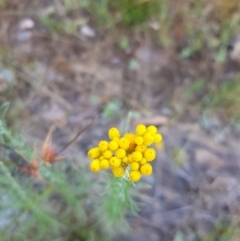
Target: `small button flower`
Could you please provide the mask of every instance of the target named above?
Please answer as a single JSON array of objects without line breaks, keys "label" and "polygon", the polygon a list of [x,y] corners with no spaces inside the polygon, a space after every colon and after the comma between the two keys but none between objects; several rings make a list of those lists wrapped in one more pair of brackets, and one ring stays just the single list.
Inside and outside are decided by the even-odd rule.
[{"label": "small button flower", "polygon": [[128,159],[129,159],[126,155],[123,159],[122,157],[122,162],[124,163],[128,163]]},{"label": "small button flower", "polygon": [[124,137],[118,140],[120,141],[118,143],[121,148],[125,150],[127,150],[129,148],[130,142],[127,138]]},{"label": "small button flower", "polygon": [[136,171],[138,170],[140,165],[139,164],[138,162],[133,162],[129,165],[131,166],[131,170]]},{"label": "small button flower", "polygon": [[108,160],[106,159],[104,159],[100,161],[100,167],[103,169],[108,169],[110,165]]},{"label": "small button flower", "polygon": [[126,138],[131,142],[129,143],[135,143],[135,141],[136,135],[132,133],[127,133],[123,136]]},{"label": "small button flower", "polygon": [[140,169],[140,172],[144,175],[148,176],[152,174],[152,167],[149,163],[145,163],[147,164],[142,165]]},{"label": "small button flower", "polygon": [[149,132],[153,135],[157,133],[157,128],[155,126],[151,125],[147,127],[147,132]]},{"label": "small button flower", "polygon": [[125,174],[125,170],[124,167],[120,166],[122,167],[114,168],[112,169],[113,175],[116,177],[121,177]]},{"label": "small button flower", "polygon": [[103,151],[103,156],[107,159],[111,158],[113,154],[112,155],[112,151],[108,150],[107,149],[104,153]]},{"label": "small button flower", "polygon": [[95,159],[100,157],[101,156],[101,152],[98,147],[97,147],[90,149],[88,152],[88,157],[92,159]]},{"label": "small button flower", "polygon": [[154,140],[154,139],[153,135],[149,132],[146,132],[143,137],[144,143],[147,147],[148,146],[152,144],[153,144]]},{"label": "small button flower", "polygon": [[129,147],[127,151],[130,153],[133,152],[136,146],[135,141],[136,135],[135,135],[132,133],[127,133],[123,136],[126,138],[130,141],[130,143]]},{"label": "small button flower", "polygon": [[131,163],[135,161],[133,158],[133,157],[132,153],[131,155],[128,155],[128,163]]},{"label": "small button flower", "polygon": [[147,160],[144,158],[142,158],[140,162],[141,165],[142,163],[142,165],[147,163]]},{"label": "small button flower", "polygon": [[145,125],[141,124],[139,124],[138,126],[137,124],[136,130],[136,134],[140,136],[144,135],[147,129]]},{"label": "small button flower", "polygon": [[125,150],[120,148],[120,150],[119,148],[116,152],[116,156],[121,159],[125,157],[126,155],[126,151]]},{"label": "small button flower", "polygon": [[140,180],[141,178],[141,173],[138,171],[131,171],[129,174],[129,180],[134,181],[132,182],[136,182]]},{"label": "small button flower", "polygon": [[100,171],[101,167],[100,166],[100,160],[98,159],[96,159],[92,161],[90,165],[90,169],[94,172],[96,172]]},{"label": "small button flower", "polygon": [[117,141],[110,141],[109,144],[109,148],[112,152],[113,151],[117,150],[119,146]]},{"label": "small button flower", "polygon": [[133,152],[132,156],[134,161],[138,162],[139,161],[141,160],[143,156],[141,152],[137,151]]},{"label": "small button flower", "polygon": [[147,149],[144,153],[144,158],[148,161],[153,161],[154,160],[156,156],[156,151],[152,148]]},{"label": "small button flower", "polygon": [[119,138],[118,137],[114,137],[112,140],[117,142],[118,143],[119,142]]},{"label": "small button flower", "polygon": [[140,152],[143,153],[144,153],[144,151],[148,148],[144,145],[140,145],[138,146],[137,146],[135,150]]},{"label": "small button flower", "polygon": [[108,151],[108,147],[109,143],[108,142],[103,140],[104,141],[100,141],[98,145],[99,150],[102,152],[106,151],[107,149]]},{"label": "small button flower", "polygon": [[135,143],[138,145],[142,145],[144,141],[143,137],[139,136],[138,135],[135,139]]},{"label": "small button flower", "polygon": [[160,143],[163,139],[162,135],[158,133],[154,135],[154,142],[156,143]]},{"label": "small button flower", "polygon": [[120,133],[118,129],[114,127],[112,128],[110,128],[108,134],[110,140],[114,140],[112,139],[116,137],[119,138],[120,138]]},{"label": "small button flower", "polygon": [[109,160],[109,164],[114,168],[120,167],[121,163],[121,160],[119,158],[115,157],[111,157]]}]

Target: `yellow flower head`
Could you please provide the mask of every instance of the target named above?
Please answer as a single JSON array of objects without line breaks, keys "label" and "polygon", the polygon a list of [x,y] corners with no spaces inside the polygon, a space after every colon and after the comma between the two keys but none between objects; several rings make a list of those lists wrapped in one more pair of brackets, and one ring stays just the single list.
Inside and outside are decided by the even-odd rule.
[{"label": "yellow flower head", "polygon": [[152,134],[156,134],[157,132],[157,128],[155,126],[151,125],[147,127],[147,132],[150,132]]},{"label": "yellow flower head", "polygon": [[109,144],[109,148],[112,152],[113,151],[117,150],[119,146],[117,141],[110,141]]},{"label": "yellow flower head", "polygon": [[131,171],[129,174],[129,180],[134,181],[132,182],[136,182],[139,181],[141,177],[141,173],[138,171]]},{"label": "yellow flower head", "polygon": [[120,141],[118,143],[121,148],[125,150],[127,150],[129,148],[130,142],[127,138],[124,137],[118,140]]},{"label": "yellow flower head", "polygon": [[103,140],[104,141],[100,141],[98,145],[99,150],[102,152],[106,151],[108,148],[108,144],[109,146],[108,142]]},{"label": "yellow flower head", "polygon": [[103,169],[108,169],[109,167],[109,161],[106,159],[104,159],[100,161],[100,167]]},{"label": "yellow flower head", "polygon": [[100,157],[101,156],[101,152],[98,147],[93,147],[95,148],[91,148],[88,152],[88,157],[92,159],[95,159]]},{"label": "yellow flower head", "polygon": [[142,163],[142,165],[147,163],[147,160],[144,158],[142,158],[140,162],[141,165]]},{"label": "yellow flower head", "polygon": [[113,153],[112,155],[112,151],[108,150],[107,150],[104,152],[103,153],[104,158],[108,159],[112,157]]},{"label": "yellow flower head", "polygon": [[146,145],[140,145],[138,146],[137,146],[135,150],[141,152],[142,153],[147,149]]},{"label": "yellow flower head", "polygon": [[154,139],[153,135],[149,132],[146,132],[143,137],[144,143],[147,147],[148,146],[152,144],[153,144],[154,140]]},{"label": "yellow flower head", "polygon": [[133,162],[134,162],[133,155],[131,154],[129,155],[128,156],[128,162],[129,164]]},{"label": "yellow flower head", "polygon": [[110,167],[114,176],[117,177],[123,177],[125,172],[130,181],[136,182],[140,180],[142,175],[148,176],[152,174],[153,168],[149,162],[153,161],[156,157],[156,153],[155,149],[148,147],[155,143],[158,145],[163,144],[162,138],[161,134],[157,132],[157,128],[152,125],[147,127],[143,124],[139,124],[136,128],[136,133],[127,133],[122,136],[120,135],[120,131],[115,127],[109,129],[108,134],[110,141],[104,140],[99,141],[97,147],[91,148],[88,152],[88,157],[93,160],[90,164],[90,168],[93,172],[97,172],[103,169],[107,169]]},{"label": "yellow flower head", "polygon": [[109,129],[108,134],[110,140],[114,140],[112,139],[114,138],[117,137],[115,138],[120,138],[120,134],[119,130],[115,127],[113,127]]},{"label": "yellow flower head", "polygon": [[144,135],[147,129],[145,125],[141,124],[139,124],[138,126],[137,124],[136,130],[136,134],[140,136]]},{"label": "yellow flower head", "polygon": [[133,162],[129,165],[131,166],[131,170],[136,171],[138,170],[140,165],[139,164],[138,162]]},{"label": "yellow flower head", "polygon": [[158,133],[154,135],[154,142],[156,143],[160,143],[163,139],[162,135]]},{"label": "yellow flower head", "polygon": [[115,168],[120,167],[121,163],[121,160],[119,158],[115,157],[111,157],[109,160],[109,163],[111,167]]},{"label": "yellow flower head", "polygon": [[152,148],[147,149],[144,153],[144,158],[148,161],[153,161],[154,160],[156,156],[156,151]]},{"label": "yellow flower head", "polygon": [[122,177],[125,173],[125,168],[121,166],[120,167],[114,168],[112,170],[114,176],[117,177]]},{"label": "yellow flower head", "polygon": [[143,156],[141,152],[137,151],[133,152],[132,156],[134,161],[138,161],[137,162],[141,160]]},{"label": "yellow flower head", "polygon": [[118,144],[119,140],[119,137],[114,137],[112,140],[117,142]]},{"label": "yellow flower head", "polygon": [[135,142],[136,135],[132,133],[127,133],[123,136],[126,138],[130,141],[130,143],[134,144]]},{"label": "yellow flower head", "polygon": [[148,176],[152,174],[152,167],[149,163],[145,163],[147,164],[142,165],[140,169],[140,172],[144,175]]},{"label": "yellow flower head", "polygon": [[101,167],[100,166],[100,160],[98,159],[96,159],[92,161],[90,165],[90,167],[91,171],[96,172],[100,171]]},{"label": "yellow flower head", "polygon": [[139,136],[138,135],[135,139],[135,143],[138,145],[142,145],[144,141],[143,137]]},{"label": "yellow flower head", "polygon": [[129,147],[127,151],[130,153],[132,153],[134,150],[136,146],[135,141],[136,135],[132,133],[127,133],[123,136],[126,138],[130,141],[130,143]]},{"label": "yellow flower head", "polygon": [[122,162],[124,163],[128,163],[129,159],[126,155],[125,157],[122,158]]},{"label": "yellow flower head", "polygon": [[126,151],[123,149],[120,148],[116,150],[116,156],[121,159],[125,157],[126,155]]}]

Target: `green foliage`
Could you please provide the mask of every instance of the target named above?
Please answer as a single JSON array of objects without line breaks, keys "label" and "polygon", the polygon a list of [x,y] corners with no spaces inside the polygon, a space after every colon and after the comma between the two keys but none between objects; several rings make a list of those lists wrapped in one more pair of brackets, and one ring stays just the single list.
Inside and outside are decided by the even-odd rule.
[{"label": "green foliage", "polygon": [[39,20],[42,25],[49,31],[53,33],[57,33],[61,31],[62,28],[58,21],[53,18],[49,16],[43,16],[39,17]]},{"label": "green foliage", "polygon": [[128,45],[129,47],[129,42],[127,37],[125,36],[123,36],[120,40],[119,45],[120,49],[124,50],[127,49]]},{"label": "green foliage", "polygon": [[119,11],[121,15],[121,20],[123,24],[130,26],[137,26],[146,22],[152,16],[157,13],[159,6],[159,5],[156,1],[146,0],[121,0],[117,1],[113,1],[111,5],[112,5],[112,8],[117,9],[118,13]]},{"label": "green foliage", "polygon": [[[102,218],[98,221],[101,226],[103,231],[106,232],[109,230],[113,230],[112,236],[117,233],[127,233],[129,230],[128,222],[127,224],[125,217],[127,213],[136,213],[138,207],[129,194],[133,195],[134,191],[133,185],[129,183],[129,181],[123,178],[115,178],[114,181],[110,181],[110,180],[106,183],[107,187],[102,194],[101,199],[100,207],[101,213],[98,213],[98,216]],[[116,227],[118,227],[117,229],[116,231]]]},{"label": "green foliage", "polygon": [[53,34],[65,33],[69,33],[70,34],[75,32],[77,28],[77,25],[72,21],[68,19],[60,20],[58,20],[52,16],[40,16],[39,19],[40,23],[50,32]]},{"label": "green foliage", "polygon": [[[126,219],[126,213],[135,211],[136,207],[132,197],[132,184],[123,179],[114,179],[109,176],[99,175],[96,180],[95,175],[90,174],[85,165],[81,165],[84,157],[79,157],[80,160],[72,161],[68,160],[57,163],[49,167],[44,165],[40,165],[41,179],[32,178],[26,174],[22,173],[18,165],[13,166],[4,160],[8,159],[12,161],[12,155],[5,154],[4,147],[0,153],[0,220],[3,224],[0,228],[0,236],[2,241],[22,241],[29,240],[33,241],[52,240],[62,239],[67,241],[78,240],[108,240],[118,234],[113,226],[118,227],[123,227],[123,229],[118,228],[119,232],[126,232],[128,227]],[[22,158],[26,158],[27,162],[34,157],[34,153],[31,147],[27,145],[23,142],[22,138],[12,133],[6,126],[3,119],[8,108],[8,104],[4,104],[0,108],[1,117],[0,122],[0,143],[4,143],[16,151],[15,158],[21,158],[18,153],[22,153]]]},{"label": "green foliage", "polygon": [[[179,53],[182,58],[188,58],[196,54],[201,54],[204,50],[208,51],[215,62],[225,62],[227,55],[228,45],[231,39],[239,33],[240,16],[236,10],[238,6],[235,3],[227,4],[228,0],[224,0],[219,3],[216,0],[209,4],[202,0],[194,1],[185,1],[163,0],[120,0],[116,1],[104,0],[94,1],[96,0],[64,0],[63,3],[65,16],[61,16],[55,11],[53,15],[41,16],[39,18],[40,22],[46,29],[52,33],[62,33],[77,34],[77,25],[74,19],[70,17],[72,12],[85,10],[90,15],[84,20],[93,19],[97,25],[106,29],[113,29],[117,26],[126,27],[142,28],[147,26],[153,20],[159,26],[159,30],[156,31],[160,44],[164,46],[174,45],[180,43],[180,47],[184,42],[184,46]],[[121,49],[125,49],[128,45],[127,38],[122,38],[119,44]],[[211,9],[211,13],[205,13],[207,8]]]},{"label": "green foliage", "polygon": [[234,231],[238,229],[239,228],[234,225],[228,220],[226,220],[219,218],[215,224],[213,230],[209,233],[205,235],[204,234],[203,240],[206,241],[214,241],[218,239],[218,240],[223,241],[231,240],[232,237],[233,238]]},{"label": "green foliage", "polygon": [[202,90],[204,86],[204,82],[205,84],[204,80],[200,79],[201,80],[198,80],[194,82],[189,86],[188,87],[186,90],[186,94],[185,94],[187,99],[190,99],[195,96],[198,92]]},{"label": "green foliage", "polygon": [[3,121],[5,118],[7,112],[9,108],[9,106],[10,104],[6,102],[7,103],[2,104],[0,107],[0,119],[3,123]]},{"label": "green foliage", "polygon": [[177,232],[177,233],[174,238],[174,241],[184,241],[185,239],[184,234],[181,232]]},{"label": "green foliage", "polygon": [[135,58],[131,58],[129,61],[128,65],[128,69],[134,71],[138,70],[139,68],[139,63]]},{"label": "green foliage", "polygon": [[107,25],[110,23],[114,22],[112,14],[110,8],[110,0],[101,0],[99,1],[90,1],[90,3],[87,8],[87,10],[93,14],[97,19],[99,24],[102,25]]},{"label": "green foliage", "polygon": [[157,15],[160,5],[158,1],[144,0],[117,0],[119,1],[101,0],[97,1],[91,0],[63,0],[67,11],[70,11],[79,8],[79,9],[84,8],[96,18],[98,24],[108,26],[113,26],[117,23],[120,23],[126,26],[138,26],[144,23],[150,19],[153,15]]},{"label": "green foliage", "polygon": [[237,76],[233,79],[230,79],[225,81],[223,84],[218,87],[212,88],[212,90],[210,90],[209,97],[207,101],[208,105],[213,108],[218,108],[222,110],[226,115],[229,119],[235,120],[239,120],[240,118],[240,113],[239,109],[240,103],[240,87],[239,76]]},{"label": "green foliage", "polygon": [[194,39],[193,43],[192,43],[187,47],[184,48],[181,52],[181,57],[186,58],[192,56],[192,55],[201,51],[203,47],[203,42],[201,38],[197,38],[199,39]]},{"label": "green foliage", "polygon": [[235,30],[240,28],[239,27],[240,20],[239,16],[234,16],[233,18],[229,19],[223,20],[220,26],[218,48],[218,52],[217,50],[214,56],[214,60],[217,62],[221,62],[220,63],[225,61],[227,56],[227,52],[228,46],[230,42],[232,37],[236,34]]},{"label": "green foliage", "polygon": [[0,7],[4,7],[6,4],[6,0],[0,0]]},{"label": "green foliage", "polygon": [[111,120],[116,118],[120,116],[122,112],[122,101],[121,101],[117,99],[115,100],[114,100],[110,102],[108,102],[104,108],[103,113],[103,117],[108,120]]}]

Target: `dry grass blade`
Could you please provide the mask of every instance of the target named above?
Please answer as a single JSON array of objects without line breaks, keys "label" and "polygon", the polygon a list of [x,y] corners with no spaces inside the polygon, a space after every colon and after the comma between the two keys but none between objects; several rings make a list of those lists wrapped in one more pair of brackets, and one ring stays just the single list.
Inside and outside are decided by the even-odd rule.
[{"label": "dry grass blade", "polygon": [[87,126],[79,131],[76,136],[63,147],[58,153],[59,154],[62,152],[68,147],[75,141],[76,141],[79,136],[85,131],[92,126],[92,124],[96,121],[97,117],[95,117]]}]

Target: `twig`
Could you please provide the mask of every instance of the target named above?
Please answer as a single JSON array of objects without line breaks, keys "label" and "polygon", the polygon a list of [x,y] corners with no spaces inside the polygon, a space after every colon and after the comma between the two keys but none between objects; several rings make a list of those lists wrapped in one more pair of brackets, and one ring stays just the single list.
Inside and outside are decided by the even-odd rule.
[{"label": "twig", "polygon": [[77,140],[78,137],[86,130],[94,123],[97,118],[96,116],[87,126],[79,131],[76,136],[63,147],[58,153],[59,154],[62,152],[76,140]]}]

